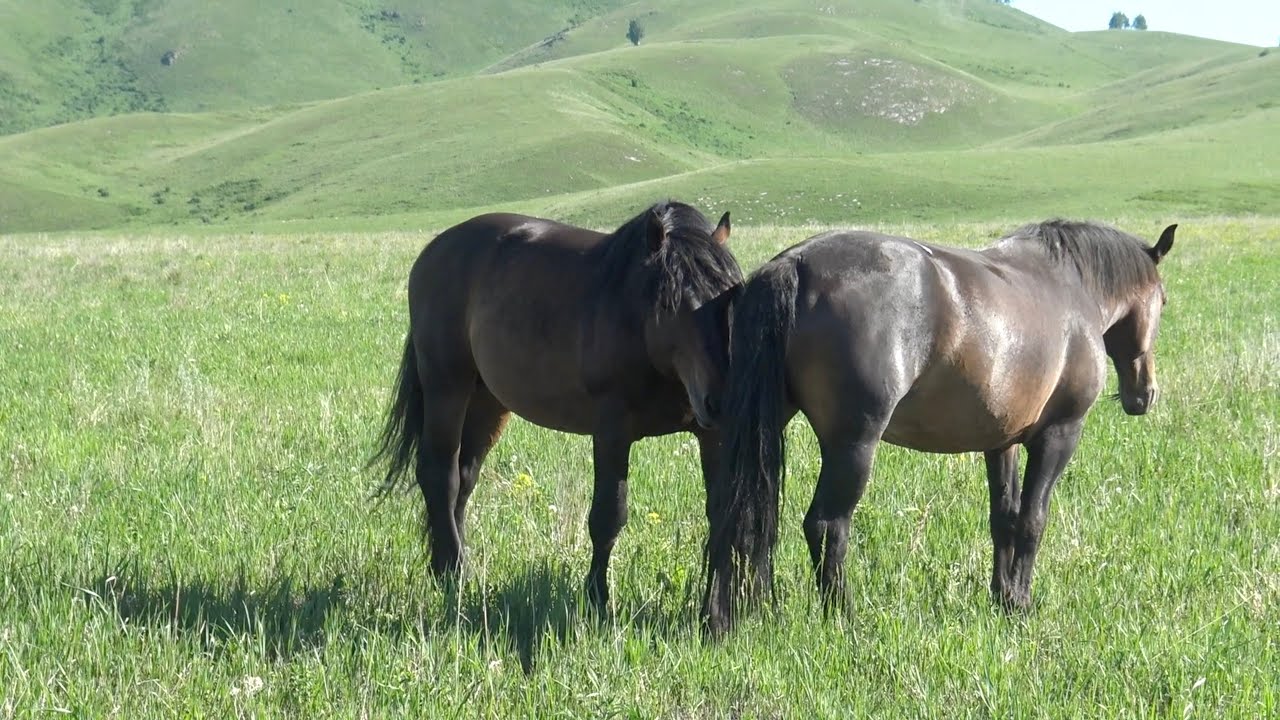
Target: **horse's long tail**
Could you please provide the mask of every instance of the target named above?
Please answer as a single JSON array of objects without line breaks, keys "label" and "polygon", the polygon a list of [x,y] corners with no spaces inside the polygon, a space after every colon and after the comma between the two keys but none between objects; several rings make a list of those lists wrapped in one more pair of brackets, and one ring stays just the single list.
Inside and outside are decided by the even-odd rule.
[{"label": "horse's long tail", "polygon": [[376,495],[382,496],[395,489],[405,477],[414,460],[423,428],[424,416],[423,408],[424,402],[423,389],[418,376],[416,357],[411,334],[407,334],[401,363],[399,369],[394,399],[388,411],[386,421],[380,436],[377,449],[367,466],[388,462],[386,474]]},{"label": "horse's long tail", "polygon": [[726,384],[720,474],[710,485],[709,511],[711,529],[705,561],[707,585],[702,616],[712,634],[727,631],[733,623],[735,606],[745,591],[746,599],[755,598],[763,590],[772,590],[772,553],[777,537],[777,521],[783,479],[787,341],[795,320],[798,277],[795,262],[786,259],[764,266],[748,283],[734,310],[730,368]]}]

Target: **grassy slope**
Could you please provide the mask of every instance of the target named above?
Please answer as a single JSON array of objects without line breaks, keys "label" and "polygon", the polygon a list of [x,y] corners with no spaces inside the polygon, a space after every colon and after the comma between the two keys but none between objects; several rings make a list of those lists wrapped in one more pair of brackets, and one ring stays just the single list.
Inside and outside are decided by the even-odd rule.
[{"label": "grassy slope", "polygon": [[[1280,93],[1279,56],[1262,57],[1238,46],[1161,33],[1065,33],[996,3],[907,3],[885,0],[814,7],[791,0],[771,0],[743,11],[734,3],[670,0],[609,10],[609,3],[581,3],[586,20],[555,42],[511,55],[504,72],[373,92],[306,105],[236,113],[141,115],[106,118],[0,138],[0,162],[9,171],[0,208],[0,231],[196,222],[253,226],[285,220],[313,226],[428,224],[501,205],[605,226],[660,195],[701,197],[758,221],[1011,217],[1055,213],[1122,213],[1130,203],[1172,214],[1276,210],[1274,164],[1280,142],[1267,128]],[[634,49],[621,36],[630,17],[641,17],[649,29],[644,44]]]},{"label": "grassy slope", "polygon": [[[469,509],[470,573],[457,596],[428,580],[415,493],[377,506],[367,500],[377,478],[360,469],[373,441],[401,345],[404,273],[429,234],[183,236],[0,238],[0,334],[8,345],[0,397],[0,716],[68,714],[84,717],[608,717],[1266,718],[1280,714],[1280,466],[1276,455],[1280,354],[1274,309],[1280,300],[1275,221],[1185,223],[1163,271],[1170,296],[1157,349],[1163,400],[1146,418],[1131,418],[1103,399],[1089,417],[1084,441],[1056,491],[1036,578],[1036,608],[1024,617],[1007,618],[988,602],[987,502],[980,459],[882,448],[867,495],[855,515],[848,569],[854,613],[824,621],[815,603],[800,526],[817,470],[816,443],[800,421],[792,425],[778,567],[780,612],[756,618],[724,646],[705,645],[696,637],[697,569],[706,525],[695,453],[686,436],[643,441],[631,452],[630,519],[613,558],[615,613],[599,622],[576,604],[590,553],[585,521],[591,482],[589,441],[513,422],[491,456]],[[740,225],[734,250],[749,268],[813,229]],[[885,228],[951,244],[982,245],[1003,227],[951,224]],[[1125,227],[1151,237],[1163,222],[1146,217]]]},{"label": "grassy slope", "polygon": [[[210,111],[332,98],[373,89],[468,73],[586,18],[620,4],[618,0],[549,0],[514,4],[497,0],[396,0],[309,0],[305,3],[264,3],[254,0],[59,0],[0,0],[0,133],[133,110]],[[176,61],[167,67],[160,62],[166,51],[176,51]]]},{"label": "grassy slope", "polygon": [[[1262,116],[1267,111],[1280,106],[1280,56],[1229,55],[1159,66],[1094,90],[1085,96],[1088,110],[1065,120],[1039,128],[1017,139],[1017,144],[1023,146],[1093,142],[1134,138],[1174,129],[1209,125],[1223,121]],[[1222,139],[1249,142],[1254,138],[1226,136]]]}]

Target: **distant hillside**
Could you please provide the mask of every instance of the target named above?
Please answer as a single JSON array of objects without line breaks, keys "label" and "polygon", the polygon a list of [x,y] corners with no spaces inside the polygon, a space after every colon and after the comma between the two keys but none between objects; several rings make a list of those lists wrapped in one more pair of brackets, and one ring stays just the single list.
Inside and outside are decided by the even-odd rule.
[{"label": "distant hillside", "polygon": [[[21,15],[27,29],[49,24],[48,7],[98,8],[96,26],[120,28],[118,41],[149,61],[145,72],[120,63],[115,88],[150,88],[106,94],[94,113],[129,109],[128,103],[158,103],[166,112],[126,113],[0,137],[0,231],[151,225],[305,223],[315,226],[435,224],[491,207],[515,208],[604,225],[640,204],[669,194],[732,210],[742,221],[779,222],[1019,217],[1061,214],[1280,212],[1280,133],[1280,53],[1261,55],[1253,48],[1156,32],[1067,33],[999,3],[952,0],[763,0],[746,9],[731,1],[539,2],[518,25],[491,0],[396,5],[318,0],[264,19],[243,0],[212,4],[175,0],[55,2]],[[179,36],[201,38],[166,67],[157,51]],[[415,40],[363,30],[359,23],[421,29]],[[54,63],[27,76],[55,88],[73,87],[49,73],[71,66]],[[35,109],[54,107],[57,92],[31,90]],[[631,18],[647,31],[637,48],[624,38]],[[0,0],[5,13],[18,13],[14,0]]]},{"label": "distant hillside", "polygon": [[623,3],[618,0],[540,0],[514,3],[499,0],[299,0],[0,0],[0,134],[94,117],[137,111],[185,112],[234,109],[328,99],[384,87],[423,82],[475,71],[514,52]]}]

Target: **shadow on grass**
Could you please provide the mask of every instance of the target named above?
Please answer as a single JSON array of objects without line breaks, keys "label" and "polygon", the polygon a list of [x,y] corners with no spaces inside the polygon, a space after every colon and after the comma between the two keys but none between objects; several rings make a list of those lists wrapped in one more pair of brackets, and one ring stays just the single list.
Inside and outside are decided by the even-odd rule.
[{"label": "shadow on grass", "polygon": [[371,634],[397,642],[409,636],[436,637],[457,633],[475,636],[480,647],[515,656],[525,674],[535,672],[540,651],[549,643],[565,648],[584,636],[621,633],[671,637],[690,636],[692,615],[685,607],[623,598],[614,614],[601,613],[584,598],[579,576],[560,562],[534,562],[514,576],[493,584],[464,579],[461,585],[435,582],[426,575],[421,578],[426,598],[382,594],[373,604],[361,597],[377,583],[337,575],[325,583],[302,582],[288,575],[262,582],[250,582],[242,575],[227,580],[205,579],[155,581],[136,569],[99,575],[81,591],[87,605],[115,615],[125,625],[169,628],[173,633],[195,637],[207,651],[218,653],[230,646],[251,642],[273,660],[324,647],[331,640],[326,632],[335,632],[335,640],[350,642]]},{"label": "shadow on grass", "polygon": [[256,639],[271,659],[286,658],[296,653],[324,646],[326,619],[343,607],[344,579],[339,575],[326,585],[300,585],[290,576],[275,579],[265,587],[254,587],[242,575],[231,581],[171,581],[152,584],[141,573],[119,573],[100,576],[88,587],[82,589],[87,604],[114,613],[124,624],[168,627],[176,633],[194,635],[207,650],[217,651],[231,642],[250,637]]},{"label": "shadow on grass", "polygon": [[601,611],[585,598],[581,574],[560,562],[530,562],[516,577],[491,589],[479,583],[464,583],[461,594],[453,587],[444,587],[445,613],[429,621],[424,631],[431,634],[454,631],[479,633],[485,644],[516,656],[526,675],[535,671],[540,652],[548,643],[566,647],[591,636],[643,635],[669,638],[696,636],[692,623],[695,618],[687,603],[647,601],[627,596],[614,587],[616,606],[612,612]]},{"label": "shadow on grass", "polygon": [[426,621],[425,632],[432,635],[459,631],[479,634],[485,645],[515,655],[525,673],[533,672],[538,654],[544,643],[552,642],[567,646],[575,632],[594,623],[598,612],[586,603],[577,581],[565,567],[550,563],[540,563],[496,586],[468,582],[440,584],[443,595],[443,613]]}]

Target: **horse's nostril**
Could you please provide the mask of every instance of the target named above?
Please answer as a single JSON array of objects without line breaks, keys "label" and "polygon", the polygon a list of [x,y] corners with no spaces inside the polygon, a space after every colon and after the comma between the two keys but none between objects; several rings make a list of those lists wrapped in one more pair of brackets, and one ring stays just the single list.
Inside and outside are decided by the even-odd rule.
[{"label": "horse's nostril", "polygon": [[1154,394],[1150,392],[1135,395],[1130,402],[1131,407],[1130,414],[1141,415],[1149,411],[1154,401]]},{"label": "horse's nostril", "polygon": [[716,416],[718,413],[718,407],[716,401],[709,395],[704,398],[704,403],[703,403],[707,413],[712,416]]}]

